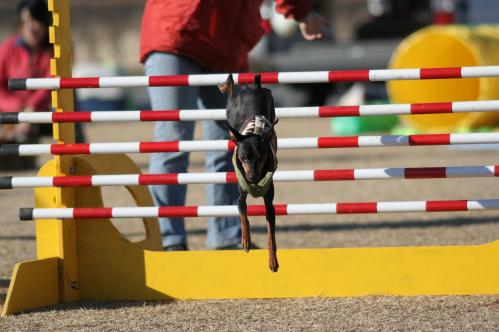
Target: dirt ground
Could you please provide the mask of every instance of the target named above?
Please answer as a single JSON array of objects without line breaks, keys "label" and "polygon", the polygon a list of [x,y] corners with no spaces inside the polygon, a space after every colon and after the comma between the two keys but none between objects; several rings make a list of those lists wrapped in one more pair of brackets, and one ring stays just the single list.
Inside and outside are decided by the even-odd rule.
[{"label": "dirt ground", "polygon": [[[165,330],[382,330],[499,331],[499,296],[440,296],[436,297],[369,297],[365,298],[258,300],[99,303],[89,302],[58,306],[20,315],[0,319],[0,330]],[[361,247],[431,245],[480,244],[499,239],[499,211],[482,212],[381,214],[375,215],[308,216],[280,217],[277,221],[277,242],[279,248]],[[276,184],[276,203],[300,203],[450,199],[482,199],[499,197],[499,189],[494,184],[496,179],[383,180],[309,183],[311,182]],[[279,151],[279,170],[477,165],[493,165],[499,162],[497,150],[475,150],[444,147],[379,148]],[[18,208],[33,206],[33,192],[29,189],[19,189],[12,191],[0,191],[0,304],[4,302],[14,263],[35,257],[34,223],[18,221]],[[96,142],[152,140],[152,124],[93,124],[86,127],[89,141]],[[282,120],[278,126],[278,137],[330,136],[328,120],[307,119],[303,120]],[[189,234],[189,247],[193,250],[205,249],[205,224],[203,219],[191,219],[186,222]],[[140,220],[117,220],[113,223],[130,239],[137,240],[144,236]],[[104,195],[107,206],[122,206],[131,204],[132,200],[122,188],[105,188]],[[252,224],[253,239],[260,247],[265,247],[266,235],[263,219],[254,217]],[[200,205],[204,203],[204,188],[200,184],[189,187],[187,204]],[[189,171],[203,171],[203,153],[193,153]],[[148,155],[132,155],[137,163],[147,171]],[[0,175],[29,176],[35,172],[4,172]],[[203,138],[200,124],[196,132],[196,138]],[[262,203],[252,199],[249,203]],[[44,156],[39,163],[48,159]]]}]

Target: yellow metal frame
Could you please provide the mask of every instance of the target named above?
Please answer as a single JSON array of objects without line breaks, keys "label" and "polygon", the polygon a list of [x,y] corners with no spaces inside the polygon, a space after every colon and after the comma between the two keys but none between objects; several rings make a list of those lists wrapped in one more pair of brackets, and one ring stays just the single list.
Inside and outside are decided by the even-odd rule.
[{"label": "yellow metal frame", "polygon": [[[267,250],[254,250],[247,254],[241,251],[224,251],[162,252],[160,232],[156,219],[145,219],[146,240],[132,244],[106,219],[60,221],[62,220],[36,221],[38,260],[16,264],[3,311],[3,316],[44,306],[80,300],[149,300],[180,299],[272,298],[358,296],[371,295],[452,295],[499,294],[499,240],[485,245],[461,246],[279,250],[280,270],[276,273],[270,272],[266,266]],[[137,173],[140,169],[125,155],[57,157],[43,166],[38,174],[42,176],[90,174]],[[69,0],[50,0],[50,9],[53,13],[54,24],[50,29],[51,40],[54,44],[55,55],[52,61],[52,73],[57,76],[71,77],[71,48]],[[93,187],[71,189],[41,188],[35,189],[36,207],[92,207],[103,206],[100,189]],[[73,96],[70,90],[52,92],[53,106],[60,112],[73,111]],[[60,142],[69,143],[74,141],[74,129],[72,124],[54,125],[54,138]],[[151,197],[145,187],[132,186],[127,188],[139,206],[152,205]]]}]

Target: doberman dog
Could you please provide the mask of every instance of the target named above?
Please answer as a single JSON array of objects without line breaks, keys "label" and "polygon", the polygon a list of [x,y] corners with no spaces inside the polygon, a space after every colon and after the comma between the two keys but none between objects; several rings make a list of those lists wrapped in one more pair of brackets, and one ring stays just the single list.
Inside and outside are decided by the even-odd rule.
[{"label": "doberman dog", "polygon": [[235,87],[232,75],[228,76],[227,82],[219,85],[220,90],[228,94],[228,99],[226,111],[228,127],[236,141],[236,147],[233,157],[233,162],[237,177],[239,186],[238,210],[240,215],[242,234],[242,247],[246,252],[250,250],[251,241],[247,211],[246,199],[248,193],[254,197],[263,197],[265,205],[268,236],[269,266],[271,271],[276,272],[279,266],[276,253],[275,226],[275,210],[273,205],[274,193],[274,187],[272,177],[277,167],[277,138],[273,127],[277,123],[275,113],[274,101],[270,89],[262,88],[260,75],[256,75],[252,86],[242,87]]}]

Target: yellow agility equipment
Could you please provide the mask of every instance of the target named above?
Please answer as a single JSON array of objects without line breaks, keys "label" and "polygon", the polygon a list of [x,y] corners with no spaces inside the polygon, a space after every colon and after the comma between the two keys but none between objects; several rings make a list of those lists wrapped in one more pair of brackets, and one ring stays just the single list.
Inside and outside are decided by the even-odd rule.
[{"label": "yellow agility equipment", "polygon": [[[427,68],[498,65],[499,61],[499,26],[480,26],[476,27],[458,26],[445,27],[441,26],[431,26],[420,30],[407,37],[396,49],[390,62],[390,68]],[[422,80],[412,81],[391,81],[387,83],[387,89],[390,100],[395,103],[441,102],[454,101],[488,100],[499,98],[499,78],[474,78],[467,79]],[[471,113],[402,116],[403,121],[410,126],[421,132],[439,132],[464,131],[482,126],[492,126],[499,123],[499,114],[494,112]]]},{"label": "yellow agility equipment", "polygon": [[[3,314],[8,314],[32,308],[82,299],[95,299],[94,290],[99,289],[98,285],[102,284],[102,280],[97,280],[96,276],[101,272],[108,277],[109,283],[105,288],[116,294],[120,293],[117,289],[135,288],[134,284],[139,284],[135,278],[139,273],[138,267],[134,265],[136,258],[131,252],[147,250],[162,250],[161,238],[158,224],[156,218],[146,218],[143,220],[146,236],[144,240],[134,243],[129,242],[111,223],[108,219],[100,219],[79,221],[73,220],[68,221],[75,227],[75,233],[70,235],[75,237],[74,254],[77,258],[69,265],[78,267],[78,275],[74,279],[60,271],[67,259],[62,255],[53,255],[57,252],[65,253],[63,245],[68,234],[61,234],[60,220],[48,220],[36,223],[37,246],[38,260],[16,264]],[[76,175],[91,174],[110,174],[118,171],[127,174],[135,174],[141,170],[125,155],[96,155],[92,156],[77,156],[72,159],[71,173]],[[101,191],[99,187],[87,187],[74,190],[75,207],[90,207],[103,206]],[[53,208],[61,206],[57,203],[58,188],[36,188],[35,193],[36,206]],[[126,186],[138,206],[151,206],[153,203],[147,188],[143,186]],[[51,176],[57,173],[57,165],[55,159],[44,164],[37,176]],[[78,294],[77,298],[65,299],[61,297],[66,284]],[[112,274],[113,269],[118,275]],[[66,257],[70,255],[66,251]],[[119,267],[126,270],[121,271]]]},{"label": "yellow agility equipment", "polygon": [[[309,249],[279,250],[281,269],[276,273],[271,273],[263,262],[267,256],[266,250],[254,250],[247,254],[241,251],[217,251],[163,252],[157,219],[143,219],[146,235],[146,240],[135,243],[130,242],[115,228],[109,219],[63,220],[36,221],[37,260],[18,263],[15,267],[2,315],[11,314],[50,305],[80,300],[145,300],[318,297],[381,295],[454,295],[499,294],[499,241],[481,245],[416,247]],[[58,156],[43,166],[37,175],[42,176],[138,173],[140,169],[125,155]],[[55,50],[55,56],[51,63],[52,73],[56,76],[71,77],[71,43],[69,9],[69,0],[50,0],[49,5],[55,21],[49,33]],[[84,207],[103,207],[100,187],[79,187],[75,188],[36,188],[36,207],[43,208]],[[52,91],[53,104],[58,112],[72,112],[73,98],[71,90]],[[55,124],[54,137],[61,143],[72,143],[74,139],[73,124]],[[152,201],[146,187],[128,186],[128,190],[138,206],[151,206]]]}]

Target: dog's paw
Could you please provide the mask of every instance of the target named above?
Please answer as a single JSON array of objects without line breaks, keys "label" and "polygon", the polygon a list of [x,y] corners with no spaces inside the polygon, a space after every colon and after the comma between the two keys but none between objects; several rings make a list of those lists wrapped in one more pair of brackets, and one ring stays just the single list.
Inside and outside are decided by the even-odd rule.
[{"label": "dog's paw", "polygon": [[274,255],[270,255],[269,260],[269,267],[272,272],[277,272],[279,268],[279,266],[277,258],[275,254]]},{"label": "dog's paw", "polygon": [[241,241],[242,247],[242,248],[245,252],[249,252],[251,245],[251,237],[249,236],[245,237],[243,236]]}]

